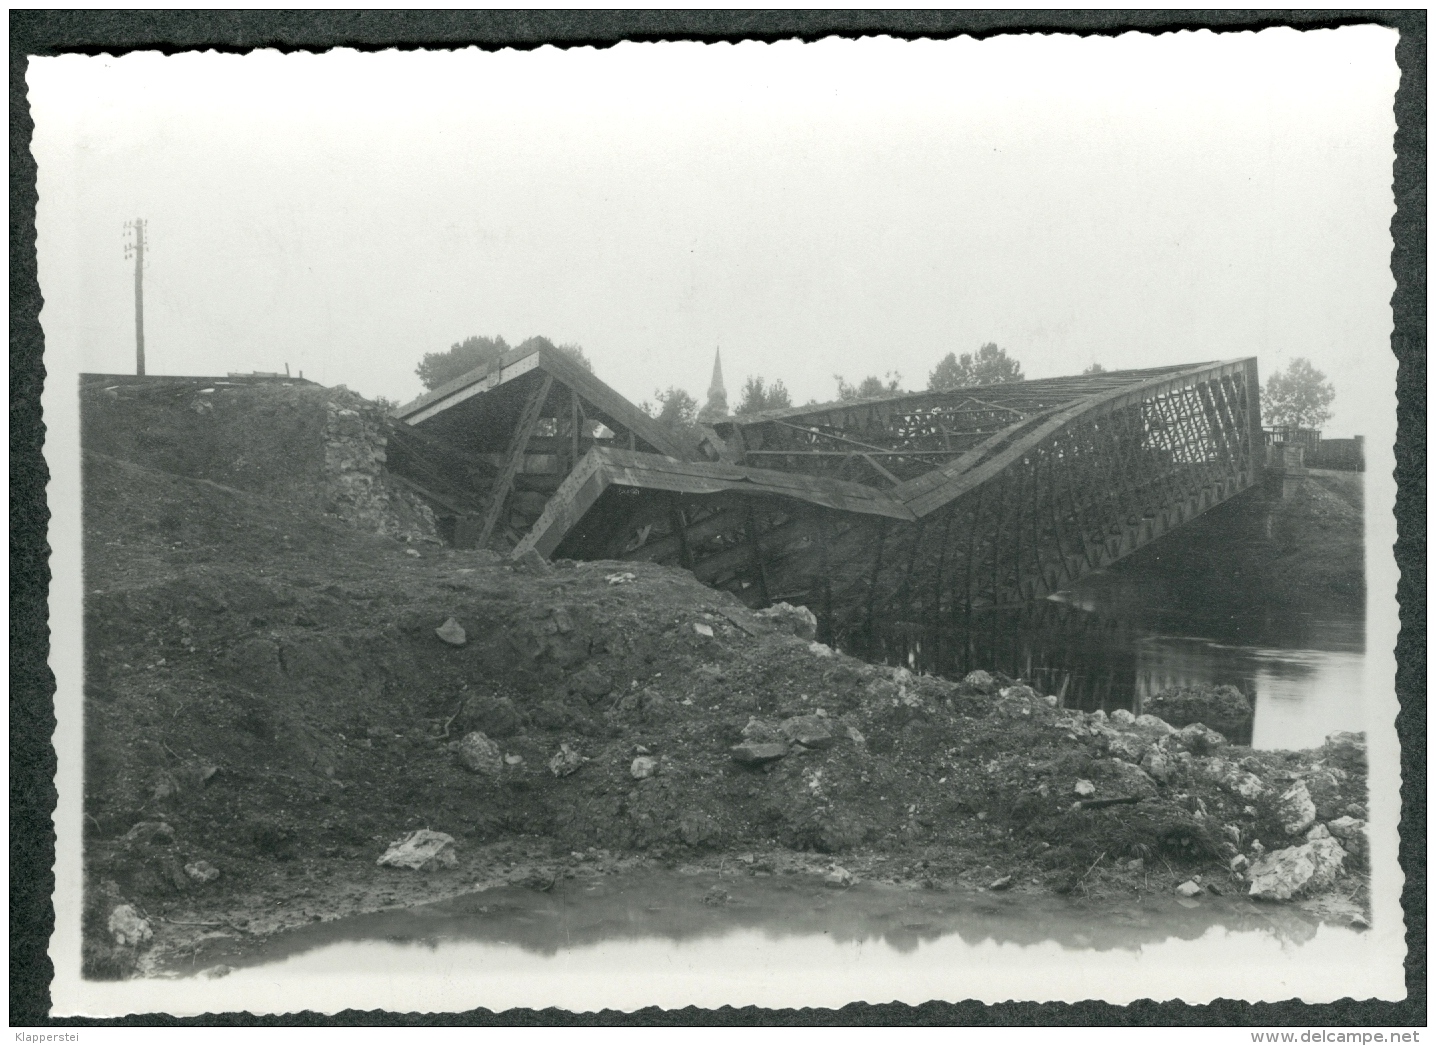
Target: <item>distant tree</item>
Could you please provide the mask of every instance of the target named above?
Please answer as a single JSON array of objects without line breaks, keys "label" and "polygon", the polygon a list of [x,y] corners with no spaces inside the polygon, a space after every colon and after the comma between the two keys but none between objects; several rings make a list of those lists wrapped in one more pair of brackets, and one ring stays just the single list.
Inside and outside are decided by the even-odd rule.
[{"label": "distant tree", "polygon": [[842,375],[833,375],[838,387],[838,399],[846,401],[898,394],[902,392],[901,385],[901,373],[891,370],[885,375],[886,381],[875,376],[869,376],[855,386],[846,382]]},{"label": "distant tree", "polygon": [[[489,365],[511,350],[502,335],[493,337],[473,336],[453,345],[447,352],[425,354],[415,372],[426,388],[431,390],[479,367]],[[518,349],[543,348],[562,353],[591,373],[592,367],[580,347],[572,344],[556,345],[544,336],[534,336],[519,344]]]},{"label": "distant tree", "polygon": [[928,386],[929,391],[944,391],[959,388],[1022,381],[1023,377],[1020,363],[1010,357],[994,343],[989,342],[981,346],[976,355],[965,353],[959,357],[950,351],[930,374]]},{"label": "distant tree", "polygon": [[471,336],[455,344],[446,352],[425,354],[415,372],[427,390],[431,390],[478,367],[487,365],[508,352],[510,348],[503,337]]},{"label": "distant tree", "polygon": [[678,434],[696,438],[697,433],[698,405],[696,400],[684,389],[671,386],[662,392],[655,390],[654,395],[656,403],[645,402],[641,405],[643,410],[666,428]]},{"label": "distant tree", "polygon": [[562,354],[591,374],[594,369],[579,345],[571,343],[556,344],[546,337],[540,336],[533,336],[518,345],[516,350],[523,351],[535,348],[547,349]]},{"label": "distant tree", "polygon": [[771,385],[767,385],[761,376],[754,377],[750,376],[745,382],[740,403],[735,412],[736,415],[750,415],[770,410],[783,409],[792,406],[790,395],[781,379],[774,380]]},{"label": "distant tree", "polygon": [[371,398],[370,402],[379,407],[386,412],[391,412],[401,405],[400,401],[382,395],[378,395]]},{"label": "distant tree", "polygon": [[1094,361],[1090,366],[1081,372],[1084,375],[1092,375],[1105,373],[1105,368],[1099,363]]},{"label": "distant tree", "polygon": [[1329,407],[1335,396],[1335,389],[1323,373],[1315,369],[1306,358],[1297,358],[1292,360],[1285,372],[1272,374],[1262,394],[1262,413],[1267,424],[1279,427],[1321,428],[1332,416]]}]

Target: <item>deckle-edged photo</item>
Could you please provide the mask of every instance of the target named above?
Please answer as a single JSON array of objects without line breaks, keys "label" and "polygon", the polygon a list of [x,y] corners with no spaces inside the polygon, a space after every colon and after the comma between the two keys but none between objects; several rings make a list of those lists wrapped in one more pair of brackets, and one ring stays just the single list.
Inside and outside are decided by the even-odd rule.
[{"label": "deckle-edged photo", "polygon": [[1404,948],[1397,841],[1391,232],[1396,32],[1356,26],[1315,32],[626,44],[605,49],[62,56],[29,62],[45,331],[59,785],[55,1013],[696,1006],[839,1006],[852,1001],[1402,998]]}]

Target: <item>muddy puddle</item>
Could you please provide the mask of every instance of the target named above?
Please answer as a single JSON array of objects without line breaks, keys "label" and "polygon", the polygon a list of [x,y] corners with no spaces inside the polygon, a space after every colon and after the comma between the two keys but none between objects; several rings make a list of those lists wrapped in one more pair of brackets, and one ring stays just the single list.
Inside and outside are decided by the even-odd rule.
[{"label": "muddy puddle", "polygon": [[852,1001],[917,1003],[932,999],[1004,999],[1283,998],[1328,970],[1347,995],[1368,935],[1289,906],[1259,905],[1240,898],[1208,897],[1196,902],[1164,895],[1103,905],[1011,892],[923,890],[866,882],[836,890],[811,877],[645,872],[590,881],[561,881],[549,893],[504,886],[427,905],[316,924],[269,938],[214,937],[169,961],[159,975],[113,986],[172,1012],[241,1009],[263,1012],[384,1008],[406,1010],[561,1006],[572,1009],[688,1005],[839,1006]]}]

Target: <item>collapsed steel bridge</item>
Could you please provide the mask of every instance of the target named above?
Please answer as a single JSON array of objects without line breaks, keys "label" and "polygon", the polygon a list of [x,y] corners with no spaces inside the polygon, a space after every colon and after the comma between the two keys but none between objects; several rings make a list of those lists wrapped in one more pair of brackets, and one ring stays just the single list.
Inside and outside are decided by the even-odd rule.
[{"label": "collapsed steel bridge", "polygon": [[397,409],[389,469],[433,505],[454,543],[577,559],[644,560],[676,565],[756,606],[781,600],[804,603],[818,613],[827,639],[842,640],[894,626],[933,636],[983,610],[1032,603],[1112,564],[1258,482],[1262,458],[1257,366],[1255,358],[843,401],[723,419],[692,439],[671,432],[566,356],[541,349],[506,355]]}]

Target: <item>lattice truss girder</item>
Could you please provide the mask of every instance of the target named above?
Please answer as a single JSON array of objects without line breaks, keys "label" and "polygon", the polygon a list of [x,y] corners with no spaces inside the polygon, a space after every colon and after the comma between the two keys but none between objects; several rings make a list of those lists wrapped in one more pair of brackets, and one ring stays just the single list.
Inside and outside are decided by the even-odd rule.
[{"label": "lattice truss girder", "polygon": [[[605,555],[683,563],[703,581],[738,592],[752,603],[785,598],[807,602],[840,632],[871,628],[873,614],[932,624],[982,607],[1013,605],[1043,597],[1117,560],[1250,484],[1253,473],[1251,394],[1248,372],[1237,370],[1161,390],[1135,403],[1078,417],[1026,451],[1021,458],[945,506],[912,523],[834,511],[780,499],[741,496],[649,498],[609,534]],[[901,420],[901,439],[937,438],[935,424],[922,433],[908,414]]]}]

